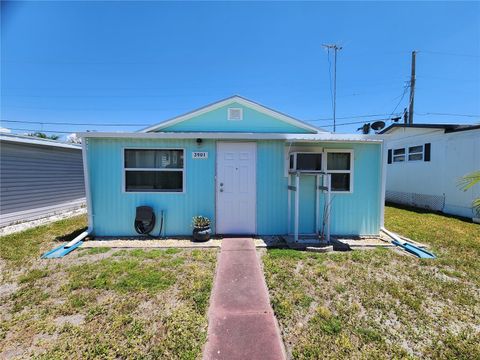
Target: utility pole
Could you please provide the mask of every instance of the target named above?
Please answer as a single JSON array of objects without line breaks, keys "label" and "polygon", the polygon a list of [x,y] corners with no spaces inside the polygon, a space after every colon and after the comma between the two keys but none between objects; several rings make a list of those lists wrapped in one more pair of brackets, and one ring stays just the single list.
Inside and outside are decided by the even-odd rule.
[{"label": "utility pole", "polygon": [[412,51],[411,70],[410,91],[409,112],[409,119],[408,121],[409,125],[413,125],[414,104],[415,83],[415,76],[416,56],[416,51]]},{"label": "utility pole", "polygon": [[328,50],[333,49],[334,51],[334,75],[333,96],[333,132],[337,131],[336,130],[336,78],[337,56],[337,52],[343,48],[334,44],[323,44],[322,46]]}]

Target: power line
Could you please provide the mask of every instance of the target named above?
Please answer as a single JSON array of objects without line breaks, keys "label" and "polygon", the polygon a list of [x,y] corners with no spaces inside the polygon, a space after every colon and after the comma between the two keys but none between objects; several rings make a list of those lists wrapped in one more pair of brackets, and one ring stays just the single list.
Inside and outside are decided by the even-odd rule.
[{"label": "power line", "polygon": [[[50,133],[54,133],[69,134],[79,132],[85,132],[85,130],[81,130],[61,131],[50,130],[36,129],[16,128],[8,128],[11,130],[20,131],[39,132]],[[336,127],[337,126],[342,126],[358,124],[364,123],[364,121],[354,121],[356,122],[351,122],[341,123],[335,124]],[[333,124],[329,125],[325,125],[322,127],[332,127],[334,126]],[[390,120],[388,119],[378,119],[381,120]]]},{"label": "power line", "polygon": [[[366,122],[364,121],[358,121],[354,122],[340,123],[336,124],[336,126],[344,126],[348,125],[363,124]],[[375,121],[385,121],[392,120],[388,118],[384,118],[382,119],[378,119]],[[321,127],[333,127],[333,125],[325,125]]]},{"label": "power line", "polygon": [[480,115],[471,114],[467,114],[449,113],[443,113],[431,112],[428,112],[424,113],[417,113],[417,115],[426,116],[430,115],[447,116],[454,116],[465,117],[476,118],[480,118]]},{"label": "power line", "polygon": [[[357,115],[341,117],[337,117],[336,119],[340,119],[345,120],[345,119],[364,118],[382,116],[390,116],[394,114],[392,113],[384,113],[380,114],[375,114]],[[305,120],[310,122],[321,121],[331,121],[334,119],[332,118],[317,118],[319,119],[315,119]]]},{"label": "power line", "polygon": [[50,107],[52,106],[46,107],[37,107],[33,106],[29,107],[21,106],[8,106],[8,108],[16,109],[33,110],[39,110],[62,111],[119,111],[123,112],[126,111],[133,111],[137,112],[144,111],[185,111],[185,108],[143,108],[127,109],[119,107],[115,108],[83,108],[85,107],[77,108],[66,108]]},{"label": "power line", "polygon": [[453,56],[468,57],[476,58],[480,58],[480,56],[478,55],[469,54],[453,53],[449,52],[433,51],[425,50],[421,50],[417,52],[425,53],[441,55]]},{"label": "power line", "polygon": [[401,94],[400,99],[399,101],[390,115],[390,116],[394,116],[393,115],[403,100],[406,94],[409,87],[408,85],[405,85],[404,88],[402,95]]},{"label": "power line", "polygon": [[33,121],[11,120],[2,119],[1,122],[16,123],[36,124],[45,125],[66,125],[87,126],[139,126],[137,127],[145,126],[149,126],[152,124],[127,124],[115,123],[109,124],[87,123],[81,123],[53,122]]},{"label": "power line", "polygon": [[21,131],[35,132],[50,133],[54,133],[69,134],[79,132],[84,132],[83,130],[81,131],[53,131],[47,130],[33,129],[15,128],[9,128],[10,130]]},{"label": "power line", "polygon": [[[138,127],[145,126],[150,126],[152,123],[144,124],[140,123],[136,124],[132,123],[96,123],[68,122],[44,121],[15,120],[0,119],[0,122],[13,123],[33,124],[46,125],[63,125],[86,126],[99,126],[103,127],[114,126]],[[382,114],[374,114],[356,115],[341,117],[337,117],[337,119],[343,119],[341,120],[360,118],[365,118],[383,116],[390,116],[394,113],[384,113]],[[324,121],[332,121],[334,118],[321,118],[319,119],[309,119],[305,120],[309,122]]]},{"label": "power line", "polygon": [[[333,92],[333,131],[334,133],[336,129],[335,124],[336,126],[336,87],[337,65],[337,55],[338,51],[342,50],[342,47],[335,44],[323,44],[322,46],[326,48],[327,48],[328,52],[329,66],[329,73],[330,71],[330,49],[333,49],[334,53],[334,73]],[[330,82],[331,80],[331,75],[330,77]]]}]

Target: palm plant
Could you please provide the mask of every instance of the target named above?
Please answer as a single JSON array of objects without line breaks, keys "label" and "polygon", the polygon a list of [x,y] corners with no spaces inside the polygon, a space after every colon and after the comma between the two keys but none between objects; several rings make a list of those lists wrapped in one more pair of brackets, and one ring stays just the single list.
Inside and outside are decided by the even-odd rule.
[{"label": "palm plant", "polygon": [[[471,188],[475,185],[479,183],[480,183],[480,170],[478,170],[464,176],[460,179],[459,184],[460,188],[464,191],[466,191]],[[480,198],[478,198],[473,200],[472,204],[478,216],[479,214],[480,216]]]}]

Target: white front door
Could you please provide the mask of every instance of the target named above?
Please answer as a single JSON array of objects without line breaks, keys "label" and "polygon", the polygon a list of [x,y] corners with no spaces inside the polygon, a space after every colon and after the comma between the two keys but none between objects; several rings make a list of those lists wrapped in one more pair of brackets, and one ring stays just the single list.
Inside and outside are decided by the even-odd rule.
[{"label": "white front door", "polygon": [[217,201],[216,208],[216,230],[217,234],[256,234],[256,143],[240,142],[242,143],[224,142],[217,143],[217,164],[216,197]]}]

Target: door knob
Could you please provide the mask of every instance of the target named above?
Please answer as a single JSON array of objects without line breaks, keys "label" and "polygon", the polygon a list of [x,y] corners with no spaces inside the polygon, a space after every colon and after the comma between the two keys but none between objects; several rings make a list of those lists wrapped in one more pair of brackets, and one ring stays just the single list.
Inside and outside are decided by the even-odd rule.
[{"label": "door knob", "polygon": [[220,182],[220,186],[223,186],[225,184],[221,183]]},{"label": "door knob", "polygon": [[221,189],[218,191],[222,192],[225,190]]}]

